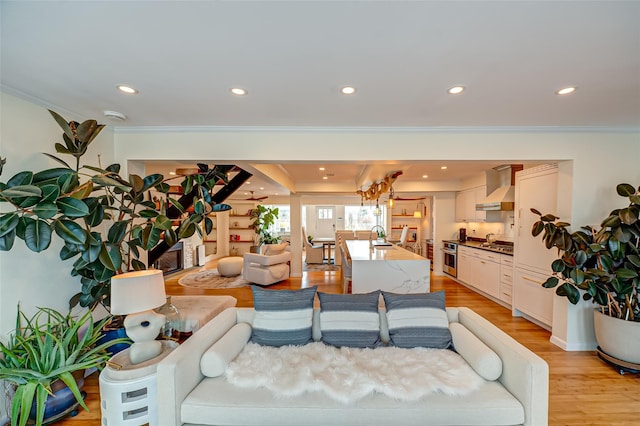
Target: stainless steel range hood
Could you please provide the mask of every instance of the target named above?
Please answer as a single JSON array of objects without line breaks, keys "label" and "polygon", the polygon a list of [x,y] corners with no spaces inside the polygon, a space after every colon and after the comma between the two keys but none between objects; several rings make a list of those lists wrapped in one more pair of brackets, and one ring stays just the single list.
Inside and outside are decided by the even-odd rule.
[{"label": "stainless steel range hood", "polygon": [[480,203],[476,204],[476,211],[513,211],[515,206],[515,173],[523,169],[523,165],[508,164],[496,167],[493,169],[501,175],[504,186],[499,187],[493,191]]},{"label": "stainless steel range hood", "polygon": [[476,210],[481,211],[513,211],[515,203],[515,186],[503,186],[495,190],[485,198],[482,203],[476,204]]}]

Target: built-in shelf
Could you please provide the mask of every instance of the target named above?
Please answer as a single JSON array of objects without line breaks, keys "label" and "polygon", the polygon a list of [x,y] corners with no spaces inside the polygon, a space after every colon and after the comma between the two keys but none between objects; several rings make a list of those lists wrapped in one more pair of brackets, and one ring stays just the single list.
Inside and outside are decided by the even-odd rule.
[{"label": "built-in shelf", "polygon": [[392,214],[392,217],[401,217],[412,218],[416,218],[412,215],[414,214],[404,214],[406,215],[400,214]]}]

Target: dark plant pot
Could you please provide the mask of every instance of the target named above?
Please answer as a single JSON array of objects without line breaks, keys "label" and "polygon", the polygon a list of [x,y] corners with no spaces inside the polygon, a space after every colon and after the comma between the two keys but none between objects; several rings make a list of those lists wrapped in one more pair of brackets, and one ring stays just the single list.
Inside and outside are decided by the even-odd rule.
[{"label": "dark plant pot", "polygon": [[[60,380],[57,380],[51,384],[52,387],[53,395],[49,395],[45,403],[44,424],[48,421],[56,420],[62,417],[67,413],[73,411],[77,403],[76,398],[66,384]],[[84,383],[84,370],[72,373],[80,390],[82,390]],[[34,400],[30,413],[29,418],[35,420],[37,413],[36,401]]]},{"label": "dark plant pot", "polygon": [[[98,340],[97,344],[99,345],[109,341],[114,340],[120,338],[124,338],[128,337],[124,328],[118,328],[111,330],[102,330],[102,337]],[[132,343],[120,343],[112,346],[107,350],[112,356],[121,351],[128,348]]]}]

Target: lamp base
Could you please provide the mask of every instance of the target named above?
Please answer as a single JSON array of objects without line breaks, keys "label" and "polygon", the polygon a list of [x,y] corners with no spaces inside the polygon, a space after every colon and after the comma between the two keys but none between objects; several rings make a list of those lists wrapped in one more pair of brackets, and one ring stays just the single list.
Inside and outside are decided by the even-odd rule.
[{"label": "lamp base", "polygon": [[130,359],[132,364],[137,364],[153,358],[159,355],[162,351],[162,346],[161,342],[155,340],[165,322],[165,316],[150,310],[142,312],[128,315],[124,321],[125,330],[130,339],[134,342],[130,348]]},{"label": "lamp base", "polygon": [[161,354],[163,349],[160,341],[155,341],[150,342],[137,342],[133,343],[129,349],[129,354],[130,360],[132,364],[138,364],[156,357]]}]

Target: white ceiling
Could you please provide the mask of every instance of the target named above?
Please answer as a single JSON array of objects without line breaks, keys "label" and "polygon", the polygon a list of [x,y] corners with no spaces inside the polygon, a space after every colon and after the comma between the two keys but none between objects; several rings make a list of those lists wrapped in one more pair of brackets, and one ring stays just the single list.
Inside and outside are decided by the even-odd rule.
[{"label": "white ceiling", "polygon": [[[167,126],[238,126],[511,128],[515,127],[640,128],[640,1],[196,1],[1,1],[1,89],[77,118],[96,118],[115,127]],[[410,174],[439,179],[439,164],[405,164],[384,166],[385,171],[400,167],[406,180]],[[297,183],[316,178],[317,165],[285,165],[285,169]],[[336,164],[326,170],[351,180],[367,170],[365,165]],[[111,121],[102,115],[106,109],[126,114],[126,122]],[[136,96],[117,92],[116,84],[128,84],[140,90]],[[559,97],[554,91],[569,84],[579,87],[571,96]],[[448,95],[446,89],[459,83],[468,89],[459,96]],[[250,92],[245,98],[231,95],[228,89],[239,85]],[[342,96],[338,90],[347,84],[357,87],[356,95]],[[462,173],[494,164],[459,165]],[[459,167],[451,164],[446,178],[452,178]]]}]

